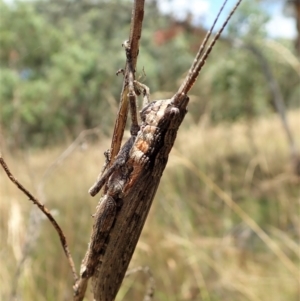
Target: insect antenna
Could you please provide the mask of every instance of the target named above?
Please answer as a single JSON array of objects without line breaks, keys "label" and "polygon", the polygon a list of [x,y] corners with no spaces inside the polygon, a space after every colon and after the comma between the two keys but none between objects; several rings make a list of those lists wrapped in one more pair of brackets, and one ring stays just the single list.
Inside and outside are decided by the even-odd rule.
[{"label": "insect antenna", "polygon": [[211,27],[207,33],[203,41],[200,46],[195,58],[192,65],[189,70],[189,72],[187,76],[187,79],[190,78],[193,72],[197,65],[197,64],[201,57],[209,39],[216,24],[218,20],[220,15],[224,8],[228,0],[225,0],[222,5]]},{"label": "insect antenna", "polygon": [[189,72],[180,88],[179,87],[178,93],[180,93],[187,94],[192,87],[196,80],[200,72],[216,42],[219,38],[224,29],[235,11],[240,4],[242,0],[239,0],[233,8],[223,24],[221,28],[217,33],[208,47],[205,51],[203,55],[202,54],[206,43],[211,34],[211,32],[227,0],[225,0],[215,20],[213,25],[210,30],[208,34],[207,33],[208,38],[204,40],[204,41],[200,47],[195,59],[189,71]]}]

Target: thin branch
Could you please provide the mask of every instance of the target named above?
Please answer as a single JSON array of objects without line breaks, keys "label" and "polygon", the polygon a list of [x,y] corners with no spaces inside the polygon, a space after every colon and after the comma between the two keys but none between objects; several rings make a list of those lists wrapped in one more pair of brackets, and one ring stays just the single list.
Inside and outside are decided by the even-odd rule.
[{"label": "thin branch", "polygon": [[297,152],[297,148],[293,137],[292,132],[289,126],[286,114],[286,110],[283,95],[277,80],[274,76],[268,61],[260,49],[254,44],[248,44],[242,44],[243,47],[251,52],[256,57],[260,64],[264,75],[268,84],[270,92],[272,95],[272,99],[275,107],[280,117],[282,124],[284,130],[288,141],[291,154],[293,157]]},{"label": "thin branch", "polygon": [[[37,239],[39,235],[40,224],[43,219],[42,219],[38,209],[36,207],[32,207],[30,214],[29,220],[29,224],[27,228],[26,235],[22,250],[22,256],[17,265],[16,271],[13,280],[14,285],[13,285],[9,300],[15,300],[17,295],[19,279],[21,275],[24,263],[29,256],[33,246],[32,245]],[[44,192],[44,188],[45,184],[49,178],[57,169],[78,147],[81,144],[85,141],[87,136],[95,134],[99,134],[100,130],[99,126],[91,129],[83,130],[73,142],[53,161],[45,171],[41,178],[37,186],[37,196],[40,201],[45,204],[47,200]]]},{"label": "thin branch", "polygon": [[[120,101],[119,111],[117,116],[113,134],[113,138],[111,144],[110,152],[111,156],[111,161],[109,166],[111,166],[121,147],[123,136],[124,131],[126,124],[128,112],[128,86],[128,82],[126,76],[124,78]],[[135,0],[133,6],[131,22],[131,26],[129,38],[129,42],[132,61],[132,67],[135,71],[136,68],[137,58],[139,51],[139,42],[141,35],[142,29],[142,25],[144,14],[144,0]],[[126,63],[125,74],[128,74],[128,65]]]},{"label": "thin branch", "polygon": [[290,150],[290,154],[292,166],[294,173],[298,176],[300,176],[300,158],[296,143],[294,138],[290,127],[287,120],[286,111],[283,95],[277,80],[274,76],[271,68],[269,64],[267,59],[261,50],[256,45],[252,43],[253,44],[242,44],[243,47],[252,52],[259,62],[262,68],[262,71],[266,79],[272,98],[274,105],[279,116],[285,133],[287,138]]},{"label": "thin branch", "polygon": [[50,221],[53,226],[57,232],[59,236],[64,252],[67,257],[69,264],[71,268],[74,280],[76,282],[78,278],[75,268],[74,262],[70,253],[66,238],[62,230],[48,209],[42,204],[14,177],[7,165],[1,154],[0,155],[0,163],[6,173],[8,177],[29,199],[31,201],[43,212]]}]

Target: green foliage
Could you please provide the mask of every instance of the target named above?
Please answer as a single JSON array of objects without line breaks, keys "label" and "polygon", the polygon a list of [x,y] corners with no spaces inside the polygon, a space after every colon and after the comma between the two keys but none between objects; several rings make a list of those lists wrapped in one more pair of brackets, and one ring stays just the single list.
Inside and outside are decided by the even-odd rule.
[{"label": "green foliage", "polygon": [[244,0],[242,4],[239,8],[237,13],[235,13],[229,23],[227,28],[228,36],[232,38],[238,39],[242,39],[244,41],[253,41],[253,39],[259,39],[257,38],[263,39],[267,38],[267,34],[266,29],[264,25],[270,20],[270,16],[268,15],[266,11],[262,10],[262,7],[250,0]]},{"label": "green foliage", "polygon": [[[7,134],[9,145],[21,147],[27,145],[39,146],[61,141],[67,138],[73,139],[82,129],[100,126],[104,133],[110,134],[119,96],[122,77],[115,77],[115,72],[124,66],[125,58],[121,43],[128,37],[131,13],[131,1],[118,1],[38,1],[27,2],[17,1],[10,5],[0,0],[1,17],[0,22],[0,103],[1,107],[0,118],[1,126]],[[297,92],[294,88],[298,79],[293,69],[286,62],[278,60],[278,56],[266,48],[266,36],[264,25],[269,17],[250,1],[245,1],[244,5],[238,10],[227,31],[227,36],[215,49],[192,92],[201,100],[192,110],[193,117],[198,120],[206,109],[213,121],[227,120],[231,121],[246,116],[251,117],[264,114],[272,109],[269,92],[259,64],[251,53],[241,47],[232,47],[232,39],[238,38],[244,42],[255,42],[262,50],[267,51],[268,60],[281,87],[286,101],[288,105],[297,106]],[[171,16],[161,16],[154,1],[147,3],[137,74],[141,77],[143,67],[147,76],[142,79],[153,92],[166,92],[170,95],[175,92],[194,57],[195,51],[191,51],[191,44],[199,44],[199,37],[188,31],[182,33],[160,46],[156,45],[154,37],[157,30],[170,28],[172,21]]]},{"label": "green foliage", "polygon": [[[67,1],[47,1],[17,2],[12,5],[6,4],[1,0],[1,21],[0,25],[1,47],[0,53],[1,77],[0,103],[2,108],[1,113],[1,124],[12,139],[9,144],[21,146],[25,144],[41,145],[61,140],[68,136],[74,137],[81,129],[100,125],[104,132],[108,132],[111,128],[113,123],[112,117],[104,113],[109,105],[105,98],[108,96],[118,100],[121,80],[116,78],[115,71],[124,65],[124,51],[121,47],[121,43],[128,37],[130,21],[130,3],[126,1],[96,1],[91,4],[78,2],[71,3]],[[155,62],[155,58],[150,55],[144,65],[149,71],[149,76],[154,77],[160,71],[156,69],[151,70],[151,66],[158,66]],[[151,3],[148,8],[152,18],[160,24],[160,19],[156,7]],[[144,34],[151,39],[151,32]],[[146,45],[152,44],[147,41]]]},{"label": "green foliage", "polygon": [[[270,20],[270,16],[257,5],[253,4],[253,1],[244,1],[243,3],[228,25],[227,34],[223,45],[216,47],[208,65],[204,71],[204,76],[208,76],[207,83],[206,91],[198,91],[206,98],[209,93],[210,118],[217,123],[223,120],[233,121],[244,117],[251,118],[267,114],[275,110],[268,81],[265,77],[261,63],[253,53],[248,48],[249,45],[253,45],[262,53],[270,67],[273,76],[279,85],[287,107],[296,107],[296,95],[300,93],[295,89],[299,80],[299,76],[292,67],[278,52],[268,46],[269,42],[265,28],[266,23]],[[287,53],[292,57],[291,44],[281,40],[281,44]]]}]

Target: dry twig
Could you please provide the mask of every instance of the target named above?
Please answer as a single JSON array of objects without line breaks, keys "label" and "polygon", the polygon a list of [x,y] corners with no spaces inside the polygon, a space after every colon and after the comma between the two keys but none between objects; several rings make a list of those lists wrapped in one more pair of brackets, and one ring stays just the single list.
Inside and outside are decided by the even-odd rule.
[{"label": "dry twig", "polygon": [[0,163],[6,173],[8,177],[29,199],[31,201],[44,213],[51,223],[55,229],[58,234],[65,254],[67,258],[72,271],[73,277],[76,282],[78,278],[75,267],[74,262],[70,253],[66,238],[62,230],[50,212],[45,205],[41,204],[38,199],[33,196],[13,175],[7,165],[1,154],[0,155]]},{"label": "dry twig", "polygon": [[[123,85],[121,93],[119,109],[114,128],[110,151],[111,159],[109,166],[111,166],[120,150],[124,131],[126,125],[128,110],[128,81],[126,77],[124,77]],[[144,0],[135,0],[133,6],[131,22],[131,26],[129,38],[129,45],[131,53],[132,61],[132,67],[135,72],[139,50],[139,41],[141,37],[143,17],[144,17]],[[127,63],[124,72],[126,75],[130,69]]]}]

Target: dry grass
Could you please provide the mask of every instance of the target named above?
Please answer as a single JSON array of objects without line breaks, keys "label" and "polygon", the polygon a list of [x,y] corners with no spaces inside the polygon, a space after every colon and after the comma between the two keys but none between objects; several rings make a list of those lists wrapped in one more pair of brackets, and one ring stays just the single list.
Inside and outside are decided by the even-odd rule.
[{"label": "dry grass", "polygon": [[[211,127],[204,123],[194,125],[188,118],[180,132],[144,230],[130,266],[146,265],[150,267],[156,281],[156,291],[155,300],[167,301],[176,300],[235,301],[250,300],[295,301],[299,299],[299,239],[300,235],[299,206],[299,181],[290,170],[287,144],[278,117],[273,116],[253,122],[251,127],[244,123]],[[48,207],[53,210],[69,241],[71,250],[78,268],[85,251],[92,223],[91,217],[97,201],[89,197],[86,192],[99,172],[103,158],[101,154],[109,144],[108,140],[84,150],[78,148],[45,181],[45,192]],[[18,285],[18,292],[23,300],[70,300],[72,292],[71,274],[55,233],[48,222],[42,220],[39,226],[35,227],[30,237],[34,244],[29,256],[25,262]],[[0,300],[6,300],[15,285],[14,276],[18,262],[22,256],[22,250],[26,236],[32,204],[0,172],[0,230],[2,245],[0,256]],[[12,155],[7,152],[3,154],[16,177],[34,193],[38,194],[37,187],[47,166],[60,155],[63,147]],[[116,300],[141,300],[147,278],[143,275],[137,274],[126,279]],[[289,113],[289,120],[299,146],[300,111]]]}]

